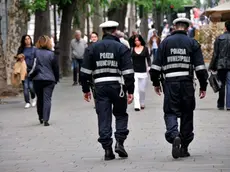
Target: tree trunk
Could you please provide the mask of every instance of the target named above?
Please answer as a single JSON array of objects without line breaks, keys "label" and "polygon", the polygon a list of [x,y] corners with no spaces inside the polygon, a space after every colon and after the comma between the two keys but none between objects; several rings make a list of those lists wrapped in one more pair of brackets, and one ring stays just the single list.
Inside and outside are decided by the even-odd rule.
[{"label": "tree trunk", "polygon": [[99,26],[103,21],[103,10],[101,7],[100,9],[99,0],[95,0],[94,6],[95,8],[94,14],[92,18],[93,27],[93,31],[98,33],[100,39],[102,36],[102,31],[99,27]]},{"label": "tree trunk", "polygon": [[8,31],[6,44],[6,48],[5,59],[6,64],[7,83],[9,86],[11,83],[11,75],[14,62],[14,56],[16,55],[17,51],[17,50],[20,45],[21,36],[27,33],[28,12],[27,10],[21,7],[20,8],[20,4],[19,0],[11,0],[11,4],[8,6],[10,7],[8,10]]},{"label": "tree trunk", "polygon": [[108,20],[113,20],[119,22],[119,26],[118,29],[122,31],[126,30],[125,29],[125,21],[127,10],[127,3],[122,3],[119,7],[112,5],[111,6],[108,10]]},{"label": "tree trunk", "polygon": [[71,28],[72,20],[74,12],[76,6],[77,0],[72,0],[72,3],[70,4],[67,3],[62,9],[62,16],[60,34],[60,41],[59,45],[60,49],[60,54],[59,58],[60,70],[61,75],[66,76],[68,76],[70,72],[69,69],[69,61],[70,49],[71,33]]},{"label": "tree trunk", "polygon": [[[5,62],[4,57],[3,46],[3,42],[1,36],[1,29],[0,32],[0,96],[1,94],[1,90],[3,90],[6,86],[6,75]],[[1,22],[1,18],[0,20]]]},{"label": "tree trunk", "polygon": [[147,38],[148,30],[148,16],[147,12],[144,12],[143,17],[141,20],[140,27],[141,34],[144,40],[148,39]]},{"label": "tree trunk", "polygon": [[129,36],[132,36],[132,31],[135,31],[136,30],[136,26],[135,11],[135,6],[134,2],[131,2],[130,5],[129,22],[130,20],[129,25],[129,31],[128,29]]},{"label": "tree trunk", "polygon": [[35,24],[34,39],[35,44],[36,42],[40,36],[44,35],[51,36],[51,33],[50,18],[49,1],[47,1],[46,8],[46,10],[44,11],[40,10],[36,10],[35,15]]},{"label": "tree trunk", "polygon": [[75,11],[74,9],[74,13],[78,13],[73,16],[75,21],[76,21],[78,22],[74,22],[73,25],[72,31],[71,38],[74,38],[75,32],[75,31],[79,29],[82,33],[82,37],[84,37],[85,32],[85,28],[86,14],[86,4],[83,2],[79,2],[77,5]]}]

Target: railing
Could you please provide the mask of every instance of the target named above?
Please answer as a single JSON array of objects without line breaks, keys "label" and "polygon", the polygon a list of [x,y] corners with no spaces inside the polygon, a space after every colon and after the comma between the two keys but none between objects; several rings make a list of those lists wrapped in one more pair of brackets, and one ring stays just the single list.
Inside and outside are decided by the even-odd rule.
[{"label": "railing", "polygon": [[214,44],[216,37],[223,33],[224,31],[223,23],[212,23],[208,25],[201,26],[199,30],[197,28],[196,33],[195,39],[201,44],[201,47],[205,62],[210,62],[211,59],[213,55]]}]

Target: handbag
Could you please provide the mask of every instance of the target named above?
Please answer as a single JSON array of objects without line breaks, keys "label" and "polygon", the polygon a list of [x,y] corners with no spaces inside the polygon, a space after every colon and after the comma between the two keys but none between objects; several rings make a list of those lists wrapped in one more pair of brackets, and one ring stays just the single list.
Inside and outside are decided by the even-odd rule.
[{"label": "handbag", "polygon": [[218,78],[217,73],[215,73],[211,72],[211,74],[208,80],[209,80],[210,85],[215,93],[219,91],[220,91],[222,84],[220,80]]}]

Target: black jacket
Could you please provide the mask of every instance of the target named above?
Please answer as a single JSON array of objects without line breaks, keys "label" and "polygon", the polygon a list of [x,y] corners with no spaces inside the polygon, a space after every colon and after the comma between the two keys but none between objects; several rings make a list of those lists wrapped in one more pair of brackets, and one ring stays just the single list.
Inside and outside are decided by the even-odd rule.
[{"label": "black jacket", "polygon": [[210,63],[209,69],[215,71],[225,69],[230,70],[230,32],[225,32],[225,33],[216,38],[214,45],[214,50],[213,57]]},{"label": "black jacket", "polygon": [[205,66],[203,57],[199,43],[193,39],[188,37],[185,31],[174,31],[171,35],[166,38],[160,45],[158,49],[157,56],[154,60],[150,70],[150,75],[154,86],[160,86],[160,76],[163,72],[163,74],[167,80],[174,81],[193,81],[193,71],[195,67],[196,74],[200,84],[200,89],[204,91],[206,90],[207,84],[208,74]]},{"label": "black jacket", "polygon": [[81,69],[81,73],[82,79],[81,77],[83,92],[85,93],[89,92],[89,86],[88,81],[92,79],[92,75],[94,80],[95,85],[100,84],[121,84],[122,82],[118,81],[123,77],[125,86],[129,94],[133,94],[134,90],[134,74],[130,50],[126,46],[121,43],[117,37],[110,35],[104,35],[102,40],[99,41],[86,48],[82,66]]},{"label": "black jacket", "polygon": [[59,80],[59,70],[58,61],[54,54],[54,52],[46,49],[37,49],[35,52],[35,58],[33,67],[30,73],[29,74],[33,79],[34,80],[40,80],[58,82]]}]

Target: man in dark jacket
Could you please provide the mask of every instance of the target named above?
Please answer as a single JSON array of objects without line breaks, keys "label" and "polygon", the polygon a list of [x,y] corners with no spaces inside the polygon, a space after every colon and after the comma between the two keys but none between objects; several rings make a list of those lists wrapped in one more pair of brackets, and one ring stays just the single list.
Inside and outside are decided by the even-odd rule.
[{"label": "man in dark jacket", "polygon": [[[99,26],[102,27],[104,32],[103,39],[93,44],[87,49],[86,49],[82,67],[81,70],[82,82],[82,86],[84,97],[86,101],[90,101],[91,97],[89,86],[89,81],[93,77],[95,85],[96,101],[96,111],[98,115],[99,135],[100,136],[98,140],[102,145],[102,146],[105,151],[105,160],[111,160],[115,158],[112,148],[113,139],[111,138],[112,134],[112,112],[116,119],[116,130],[115,135],[116,141],[115,152],[121,157],[128,157],[128,155],[124,148],[124,142],[126,139],[129,132],[127,128],[128,123],[127,104],[127,100],[129,104],[133,101],[134,83],[134,73],[131,58],[130,50],[126,46],[122,44],[116,36],[115,37],[118,23],[113,21],[107,21]],[[126,90],[128,93],[128,98],[126,95]]]},{"label": "man in dark jacket", "polygon": [[218,109],[223,110],[224,110],[225,104],[225,84],[227,88],[226,101],[226,106],[227,110],[230,110],[230,21],[226,21],[228,22],[225,22],[226,32],[218,37],[217,37],[215,42],[214,45],[214,50],[213,57],[210,64],[209,69],[213,71],[217,71],[218,75],[219,78],[222,83],[222,87],[220,91],[219,92],[219,98],[217,102],[217,105]]},{"label": "man in dark jacket", "polygon": [[[193,78],[194,78],[193,73],[193,65],[195,68],[196,74],[200,84],[200,98],[204,98],[206,93],[207,81],[208,76],[207,71],[205,67],[203,57],[200,46],[197,41],[188,37],[187,34],[187,30],[191,21],[185,18],[179,18],[173,21],[175,26],[176,30],[161,43],[158,49],[157,57],[154,60],[150,70],[151,79],[155,88],[155,90],[158,95],[161,95],[160,79],[160,75],[163,73],[165,79],[164,84],[164,95],[165,93],[164,102],[164,118],[166,126],[166,130],[165,136],[167,141],[172,144],[172,154],[173,158],[186,157],[190,156],[188,149],[189,144],[191,143],[194,137],[193,128],[193,112],[195,108],[195,102]],[[177,118],[180,118],[180,131],[178,131],[178,125]]]}]

